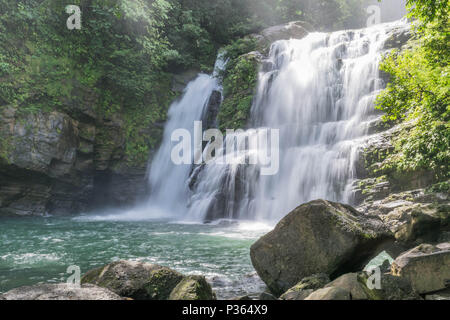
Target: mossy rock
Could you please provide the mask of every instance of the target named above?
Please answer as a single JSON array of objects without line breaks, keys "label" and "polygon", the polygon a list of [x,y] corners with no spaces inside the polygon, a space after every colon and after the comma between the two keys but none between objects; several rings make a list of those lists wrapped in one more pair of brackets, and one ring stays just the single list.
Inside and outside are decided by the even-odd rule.
[{"label": "mossy rock", "polygon": [[157,265],[146,263],[131,261],[117,261],[100,268],[94,269],[86,273],[81,280],[81,284],[89,283],[97,285],[108,289],[123,297],[127,297],[137,300],[167,300],[171,292],[183,278],[183,275],[171,269]]},{"label": "mossy rock", "polygon": [[219,128],[223,131],[227,129],[244,129],[248,122],[258,79],[258,70],[261,59],[260,54],[256,52],[252,52],[241,56],[232,61],[230,66],[225,75],[223,83],[224,89],[224,99],[218,115]]},{"label": "mossy rock", "polygon": [[169,300],[216,300],[216,297],[212,290],[211,286],[209,284],[203,276],[188,276],[181,281],[173,290],[170,295]]},{"label": "mossy rock", "polygon": [[327,274],[316,274],[303,279],[296,285],[283,294],[279,299],[286,300],[303,300],[307,297],[314,291],[324,287],[324,286],[331,281]]}]

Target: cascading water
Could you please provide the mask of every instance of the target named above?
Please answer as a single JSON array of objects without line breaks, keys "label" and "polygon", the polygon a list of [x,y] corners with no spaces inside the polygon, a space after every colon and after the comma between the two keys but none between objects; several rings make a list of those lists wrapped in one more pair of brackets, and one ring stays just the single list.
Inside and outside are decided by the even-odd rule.
[{"label": "cascading water", "polygon": [[[251,113],[251,127],[256,128],[266,127],[280,130],[280,164],[278,174],[271,176],[261,176],[259,166],[223,165],[215,163],[205,166],[197,178],[197,183],[190,205],[190,216],[206,219],[227,218],[277,220],[302,203],[319,198],[348,203],[352,202],[351,185],[355,178],[355,165],[358,155],[358,148],[367,135],[370,122],[379,117],[374,108],[374,100],[383,83],[379,76],[379,64],[387,36],[393,29],[406,24],[402,21],[359,30],[330,33],[313,33],[300,40],[277,41],[271,47],[269,57],[264,61],[259,77],[259,83]],[[243,134],[251,135],[258,131],[252,130]]]},{"label": "cascading water", "polygon": [[213,75],[199,74],[196,79],[190,82],[184,90],[182,98],[171,105],[168,115],[168,121],[165,127],[162,143],[160,148],[152,161],[149,173],[149,182],[151,195],[145,207],[155,214],[159,212],[164,216],[179,216],[185,211],[188,198],[188,187],[187,182],[193,166],[187,164],[175,165],[171,160],[171,155],[173,144],[171,140],[171,136],[175,129],[187,129],[193,136],[194,122],[202,120],[205,115],[206,110],[210,97],[215,90],[220,91],[221,85],[217,74],[225,67],[224,54],[220,53],[216,62]]}]

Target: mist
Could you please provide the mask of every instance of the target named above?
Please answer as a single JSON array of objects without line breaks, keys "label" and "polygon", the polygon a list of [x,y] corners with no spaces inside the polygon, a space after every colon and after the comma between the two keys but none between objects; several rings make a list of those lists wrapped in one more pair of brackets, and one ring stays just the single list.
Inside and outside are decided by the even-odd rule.
[{"label": "mist", "polygon": [[372,5],[376,5],[380,7],[381,11],[381,23],[389,22],[401,19],[405,16],[407,12],[406,7],[406,0],[384,0],[380,2],[376,0],[370,0],[366,1],[366,6]]}]

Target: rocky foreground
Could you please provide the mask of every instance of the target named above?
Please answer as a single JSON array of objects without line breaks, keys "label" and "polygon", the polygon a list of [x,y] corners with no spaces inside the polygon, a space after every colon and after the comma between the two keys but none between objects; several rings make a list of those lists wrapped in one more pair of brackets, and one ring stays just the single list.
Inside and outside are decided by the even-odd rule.
[{"label": "rocky foreground", "polygon": [[41,284],[13,289],[0,296],[0,300],[215,300],[216,297],[209,284],[203,276],[185,276],[171,269],[154,264],[131,261],[117,261],[100,268],[89,271],[81,278],[81,286],[66,284]]},{"label": "rocky foreground", "polygon": [[[348,206],[322,200],[318,200],[300,206],[279,222],[275,229],[257,241],[251,248],[251,256],[254,267],[273,295],[285,300],[417,300],[423,299],[444,300],[450,299],[450,242],[430,244],[424,243],[407,250],[411,245],[409,237],[399,238],[380,217],[365,215]],[[429,228],[429,221],[425,219],[421,220],[412,219],[402,223],[403,230],[417,230],[425,238],[429,238],[428,232],[436,233],[436,228]],[[362,271],[364,266],[382,251],[388,252],[396,260],[391,264],[387,260],[375,270]],[[449,227],[449,211],[440,214],[442,232],[447,234]]]}]

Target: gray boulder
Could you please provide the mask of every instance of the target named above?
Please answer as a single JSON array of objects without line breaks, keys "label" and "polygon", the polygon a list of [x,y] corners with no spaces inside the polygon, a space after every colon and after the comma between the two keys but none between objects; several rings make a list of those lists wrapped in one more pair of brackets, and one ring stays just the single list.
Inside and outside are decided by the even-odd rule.
[{"label": "gray boulder", "polygon": [[0,300],[26,300],[123,300],[123,298],[107,289],[89,284],[83,285],[79,287],[73,285],[63,284],[41,284],[37,285],[20,287],[9,291],[0,296]]},{"label": "gray boulder", "polygon": [[445,289],[450,278],[450,243],[443,243],[435,246],[427,244],[423,244],[404,253],[395,260],[391,266],[391,270],[392,274],[406,280],[410,283],[414,290],[421,294],[428,293],[440,290]]},{"label": "gray boulder", "polygon": [[337,203],[321,200],[317,200],[300,206],[290,213],[278,223],[274,230],[261,238],[251,247],[251,260],[258,274],[274,294],[280,295],[295,285],[302,279],[313,274],[324,273],[331,275],[338,275],[362,269],[363,265],[380,251],[380,246],[386,241],[392,241],[392,236],[384,227],[380,219],[376,217],[365,216],[349,206]]},{"label": "gray boulder", "polygon": [[169,296],[169,300],[216,300],[216,297],[212,290],[210,285],[203,276],[188,276],[183,279],[172,291]]},{"label": "gray boulder", "polygon": [[153,264],[133,261],[117,261],[100,268],[95,269],[88,272],[81,279],[82,284],[88,283],[100,286],[108,289],[123,297],[128,297],[137,300],[167,300],[171,292],[180,282],[184,278],[181,274],[168,268]]}]

